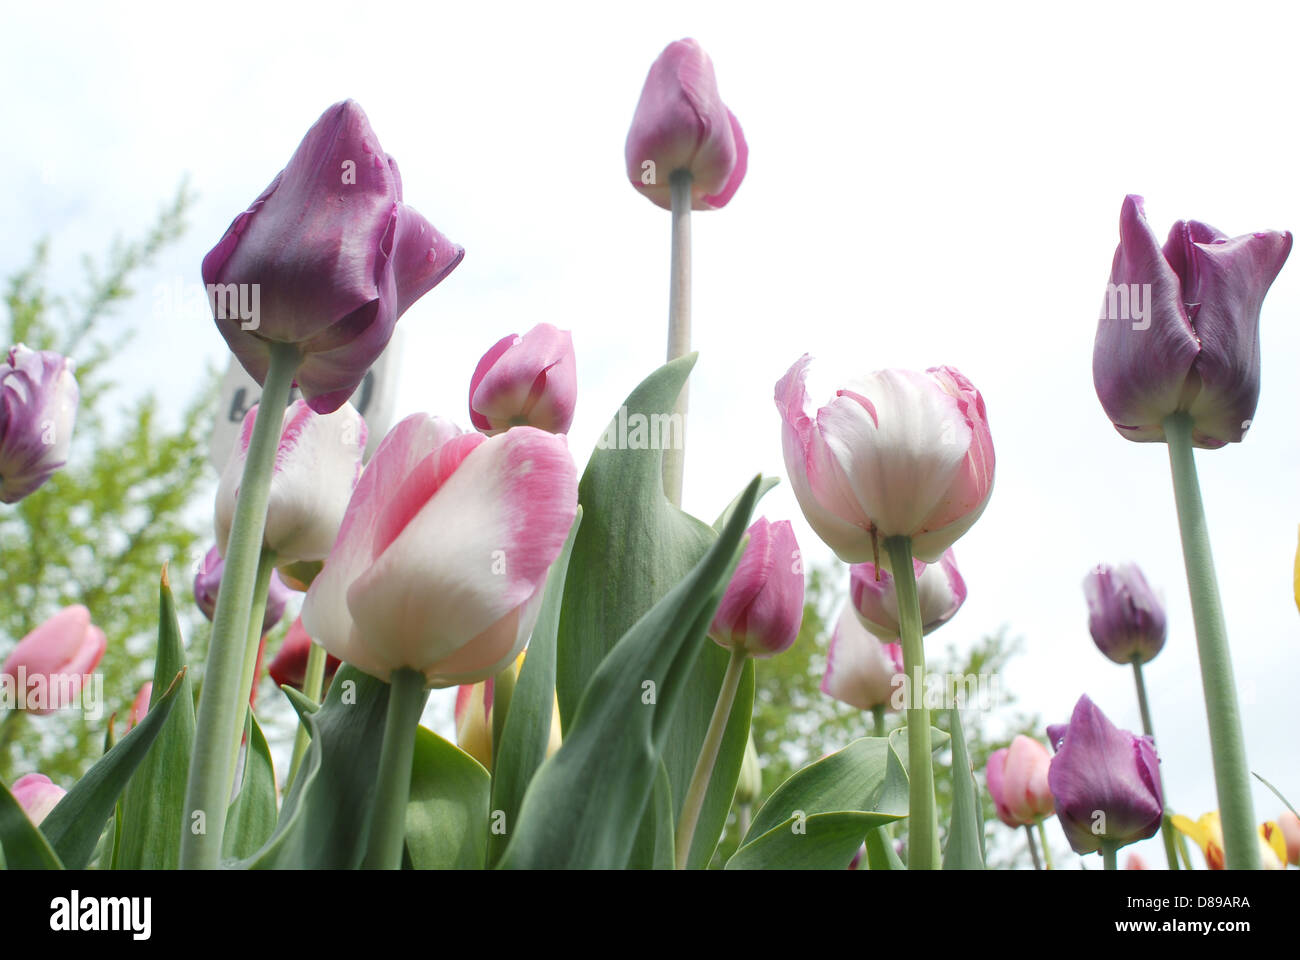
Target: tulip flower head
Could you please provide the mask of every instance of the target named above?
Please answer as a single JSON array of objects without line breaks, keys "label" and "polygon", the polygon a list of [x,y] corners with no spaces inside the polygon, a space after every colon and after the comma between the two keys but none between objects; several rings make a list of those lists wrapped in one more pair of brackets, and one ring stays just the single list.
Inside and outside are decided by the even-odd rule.
[{"label": "tulip flower head", "polygon": [[932,368],[924,374],[900,370],[879,371],[840,391],[829,404],[810,414],[805,383],[811,358],[803,356],[776,385],[775,402],[783,420],[783,448],[787,472],[802,511],[815,532],[847,563],[881,562],[878,537],[910,536],[915,558],[934,563],[977,520],[988,502],[994,478],[994,453],[983,399],[968,379],[951,367]]},{"label": "tulip flower head", "polygon": [[[297,400],[284,411],[282,430],[274,466],[263,545],[275,553],[278,563],[325,559],[337,535],[350,497],[360,475],[367,436],[364,420],[348,402],[328,414],[316,414],[304,400]],[[240,435],[221,478],[216,497],[215,525],[219,552],[224,558],[258,407],[252,407],[245,416]]]},{"label": "tulip flower head", "polygon": [[[224,569],[224,562],[215,545],[207,552],[196,571],[194,593],[196,604],[210,622],[214,617],[218,593]],[[277,571],[272,571],[261,632],[265,636],[283,617],[292,591],[284,584]]]},{"label": "tulip flower head", "polygon": [[571,333],[542,322],[521,337],[512,334],[499,341],[480,360],[471,379],[469,395],[470,418],[474,427],[489,436],[519,425],[530,425],[553,433],[566,434],[573,420],[577,392],[576,366]]},{"label": "tulip flower head", "polygon": [[[850,593],[853,607],[865,628],[885,643],[899,640],[901,633],[896,585],[893,576],[889,571],[868,562],[850,566]],[[924,634],[928,634],[951,619],[964,602],[967,590],[956,564],[953,551],[949,548],[936,563],[927,564],[918,560],[914,560],[914,572]]]},{"label": "tulip flower head", "polygon": [[994,751],[989,757],[986,768],[986,781],[989,792],[994,801],[998,817],[1008,826],[1017,827],[1034,824],[1045,817],[1053,815],[1055,802],[1048,784],[1048,773],[1051,757],[1046,748],[1036,740],[1019,734],[1009,747]]},{"label": "tulip flower head", "polygon": [[140,688],[132,704],[128,714],[128,730],[135,727],[144,717],[149,709],[152,695],[153,685],[152,681],[147,681]]},{"label": "tulip flower head", "polygon": [[206,255],[201,269],[218,329],[247,372],[260,384],[265,382],[272,342],[294,344],[303,359],[295,377],[306,401],[317,413],[332,413],[350,397],[389,341],[399,316],[459,265],[464,253],[403,200],[402,182],[395,160],[383,151],[363,110],[349,99],[329,107],[304,138],[287,165],[246,211],[236,217],[218,244]]},{"label": "tulip flower head", "polygon": [[495,437],[462,433],[447,420],[416,413],[400,422],[381,443],[351,497],[334,547],[308,592],[302,614],[303,626],[329,653],[386,682],[394,670],[405,668],[423,673],[429,686],[443,687],[476,682],[495,675],[521,653],[537,616],[548,569],[565,541],[577,510],[577,474],[564,437],[529,427],[517,427]]},{"label": "tulip flower head", "polygon": [[63,609],[25,636],[0,667],[0,673],[13,678],[10,683],[27,683],[26,711],[36,715],[47,715],[60,708],[72,705],[81,694],[83,681],[98,665],[106,650],[106,636],[100,628],[92,624],[89,610],[80,604]]},{"label": "tulip flower head", "polygon": [[1097,648],[1112,661],[1123,664],[1149,662],[1160,652],[1166,640],[1167,626],[1164,607],[1136,565],[1126,564],[1113,567],[1103,564],[1097,566],[1084,580],[1083,586],[1089,612],[1089,628]]},{"label": "tulip flower head", "polygon": [[1285,810],[1277,817],[1277,822],[1283,835],[1287,862],[1294,865],[1300,865],[1300,817],[1290,810]]},{"label": "tulip flower head", "polygon": [[1176,221],[1163,248],[1146,219],[1141,196],[1129,195],[1121,207],[1120,236],[1094,345],[1093,372],[1096,390],[1105,412],[1121,435],[1138,442],[1164,441],[1164,419],[1178,411],[1191,415],[1193,445],[1211,449],[1242,440],[1254,415],[1260,388],[1259,316],[1265,295],[1289,255],[1293,236],[1288,232],[1264,231],[1232,238],[1199,221]]},{"label": "tulip flower head", "polygon": [[[464,751],[472,756],[487,769],[492,770],[493,707],[495,700],[495,676],[480,682],[459,686],[454,710],[457,744]],[[557,698],[552,697],[552,712],[546,757],[550,757],[559,750],[562,742],[560,717]],[[517,678],[526,654],[521,654],[511,668]]]},{"label": "tulip flower head", "polygon": [[862,710],[871,710],[878,706],[895,709],[894,701],[897,690],[900,701],[903,688],[904,668],[901,643],[884,644],[865,629],[850,605],[846,605],[836,622],[827,654],[827,663],[820,689],[829,696]]},{"label": "tulip flower head", "polygon": [[56,785],[45,775],[38,773],[31,773],[17,779],[12,786],[11,793],[33,823],[39,826],[67,792]]},{"label": "tulip flower head", "polygon": [[743,648],[750,656],[765,658],[787,650],[797,638],[802,620],[805,588],[801,557],[790,521],[771,522],[761,516],[747,531],[748,539],[740,561],[728,585],[708,633],[720,645],[729,649]]},{"label": "tulip flower head", "polygon": [[650,68],[625,144],[625,158],[628,177],[633,186],[658,206],[671,210],[671,179],[674,174],[689,173],[693,210],[719,209],[727,204],[740,186],[747,169],[748,148],[738,121],[719,97],[712,61],[695,40],[688,38],[669,44]]},{"label": "tulip flower head", "polygon": [[[268,672],[277,686],[289,686],[301,690],[305,678],[307,661],[310,651],[312,639],[303,626],[301,617],[297,617],[290,626],[278,651],[268,667]],[[338,658],[327,654],[324,681],[326,686],[341,664]]]},{"label": "tulip flower head", "polygon": [[1150,837],[1159,831],[1163,816],[1163,799],[1157,755],[1153,739],[1116,728],[1085,694],[1079,699],[1068,725],[1049,726],[1049,737],[1058,746],[1048,771],[1048,784],[1054,797],[1056,812],[1072,848],[1079,854],[1099,851],[1103,844],[1119,847]]},{"label": "tulip flower head", "polygon": [[1129,870],[1145,870],[1149,869],[1147,862],[1138,853],[1132,853],[1127,856],[1124,869]]},{"label": "tulip flower head", "polygon": [[75,365],[72,360],[52,351],[34,351],[19,343],[8,351],[5,362],[0,365],[0,502],[12,504],[21,500],[43,485],[67,461],[79,398],[79,389],[73,373]]},{"label": "tulip flower head", "polygon": [[[1183,815],[1173,815],[1171,819],[1174,827],[1195,842],[1203,853],[1207,869],[1222,870],[1226,868],[1224,840],[1221,819],[1218,811],[1210,811],[1194,821]],[[1277,870],[1285,869],[1288,853],[1284,833],[1277,822],[1268,822],[1260,826],[1258,832],[1260,848],[1261,864],[1264,869]]]}]

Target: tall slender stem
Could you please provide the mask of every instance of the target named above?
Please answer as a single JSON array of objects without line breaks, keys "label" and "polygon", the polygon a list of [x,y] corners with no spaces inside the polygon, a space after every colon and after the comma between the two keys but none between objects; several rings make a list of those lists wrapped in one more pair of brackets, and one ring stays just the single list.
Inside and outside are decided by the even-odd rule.
[{"label": "tall slender stem", "polygon": [[1192,421],[1186,413],[1174,413],[1164,422],[1202,677],[1218,802],[1224,836],[1226,868],[1231,869],[1259,869],[1261,865],[1246,753],[1225,622],[1214,568],[1208,531],[1192,449]]},{"label": "tall slender stem", "polygon": [[[671,361],[690,352],[691,336],[691,233],[690,224],[692,176],[689,171],[681,170],[673,173],[670,180],[672,212],[669,319],[667,359]],[[663,452],[663,482],[665,494],[672,503],[680,507],[683,483],[686,418],[688,407],[689,383],[683,385],[673,412],[681,428],[676,433],[679,444],[670,444]]]},{"label": "tall slender stem", "polygon": [[500,753],[500,745],[513,696],[516,680],[514,661],[493,679],[493,692],[491,712],[492,725],[491,736],[491,762],[493,771]]},{"label": "tall slender stem", "polygon": [[[256,672],[259,652],[261,648],[262,628],[269,591],[270,579],[275,567],[275,553],[264,548],[259,559],[258,568],[254,583],[254,594],[249,613],[248,633],[245,645],[240,684],[242,709],[236,711],[237,745],[242,738],[247,714],[251,708],[251,701],[256,681]],[[239,768],[238,760],[239,746],[231,758],[233,785]]]},{"label": "tall slender stem", "polygon": [[[1145,685],[1141,659],[1134,659],[1133,664],[1137,695],[1144,734],[1155,741],[1147,691]],[[1176,837],[1168,809],[1167,794],[1165,800],[1166,811],[1162,819],[1161,832],[1170,871],[1179,869],[1176,848]]]},{"label": "tall slender stem", "polygon": [[681,818],[677,829],[675,862],[677,870],[686,868],[695,832],[728,721],[739,686],[747,656],[743,648],[732,649],[731,655],[707,733],[683,803]]},{"label": "tall slender stem", "polygon": [[1027,843],[1034,869],[1039,870],[1043,869],[1034,836],[1034,827],[1030,824],[1025,824],[1024,827],[1027,838]]},{"label": "tall slender stem", "polygon": [[940,863],[937,812],[934,788],[929,710],[925,706],[925,661],[922,640],[922,624],[913,563],[911,540],[905,536],[891,536],[884,540],[896,587],[907,690],[908,771],[909,775],[908,869],[939,869]]},{"label": "tall slender stem", "polygon": [[[302,690],[303,694],[315,702],[320,703],[327,660],[327,652],[313,640],[310,644],[305,668]],[[310,736],[306,724],[299,720],[286,787],[293,784],[310,741]]]},{"label": "tall slender stem", "polygon": [[1103,844],[1101,848],[1103,859],[1104,869],[1109,870],[1117,870],[1117,856],[1118,846],[1111,844]]},{"label": "tall slender stem", "polygon": [[1053,862],[1051,854],[1051,849],[1048,840],[1044,824],[1045,818],[1040,818],[1036,822],[1039,838],[1041,842],[1042,852],[1047,870],[1053,870]]},{"label": "tall slender stem", "polygon": [[283,417],[300,357],[294,345],[273,343],[270,348],[270,362],[256,418],[234,513],[196,721],[196,730],[186,796],[186,824],[181,840],[180,866],[189,869],[219,867],[234,767],[231,758],[237,755],[240,737],[236,718],[243,718],[240,690],[245,646],[254,591],[254,581],[262,548],[271,481]]},{"label": "tall slender stem", "polygon": [[887,736],[885,712],[885,708],[883,704],[878,704],[872,708],[873,722],[873,732],[875,737],[879,738],[883,738]]},{"label": "tall slender stem", "polygon": [[362,866],[367,869],[401,869],[405,833],[406,810],[409,799],[412,765],[417,726],[425,704],[425,676],[418,671],[404,668],[392,672],[390,680],[391,685],[383,744],[380,757],[375,797],[366,856]]}]

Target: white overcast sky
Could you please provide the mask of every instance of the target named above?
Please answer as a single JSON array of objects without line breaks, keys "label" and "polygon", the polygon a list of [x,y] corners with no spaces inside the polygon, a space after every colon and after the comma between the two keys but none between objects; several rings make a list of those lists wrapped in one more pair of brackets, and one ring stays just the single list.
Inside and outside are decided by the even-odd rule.
[{"label": "white overcast sky", "polygon": [[[1231,234],[1300,227],[1294,9],[1246,4],[712,4],[698,1],[649,4],[221,4],[5,4],[0,26],[5,205],[0,267],[9,276],[46,234],[65,288],[83,252],[100,253],[115,234],[138,235],[185,174],[199,195],[188,234],[141,284],[136,309],[123,317],[139,334],[119,360],[129,387],[187,398],[204,363],[225,365],[225,345],[203,314],[156,315],[154,286],[199,280],[199,262],[233,218],[268,184],[326,105],[351,96],[365,107],[383,147],[400,161],[407,200],[468,251],[461,268],[402,318],[405,346],[397,414],[426,410],[465,421],[468,379],[479,356],[500,337],[544,320],[574,331],[581,397],[570,441],[580,465],[624,395],[662,360],[666,318],[669,217],[624,182],[623,143],[648,65],[670,40],[692,35],[713,56],[722,96],[742,123],[750,148],[750,172],[729,208],[695,216],[694,378],[684,506],[709,521],[756,471],[785,477],[772,385],[805,350],[817,358],[823,402],[841,377],[889,366],[957,365],[985,395],[999,463],[991,506],[955,550],[971,593],[963,611],[930,642],[962,644],[1005,624],[1027,647],[1003,681],[1048,720],[1063,720],[1085,690],[1121,726],[1140,726],[1129,671],[1104,660],[1090,642],[1080,581],[1094,562],[1136,560],[1170,603],[1170,641],[1147,673],[1169,800],[1191,816],[1216,807],[1196,654],[1164,445],[1127,443],[1109,425],[1091,385],[1092,343],[1125,193],[1140,192],[1159,235],[1177,218],[1200,218]],[[1250,765],[1300,803],[1297,732],[1300,618],[1291,591],[1299,514],[1300,262],[1284,267],[1263,308],[1263,396],[1246,442],[1197,455],[1244,708]],[[784,482],[761,506],[769,518],[791,518],[808,555],[827,559]],[[1257,784],[1258,818],[1274,817],[1282,806]]]}]

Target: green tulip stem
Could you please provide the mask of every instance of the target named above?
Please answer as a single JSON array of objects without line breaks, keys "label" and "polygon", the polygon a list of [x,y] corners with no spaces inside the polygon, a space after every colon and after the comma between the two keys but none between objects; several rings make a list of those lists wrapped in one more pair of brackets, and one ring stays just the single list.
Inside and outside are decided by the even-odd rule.
[{"label": "green tulip stem", "polygon": [[1025,824],[1024,827],[1027,839],[1027,843],[1034,869],[1037,870],[1043,870],[1034,835],[1034,827],[1030,824]]},{"label": "green tulip stem", "polygon": [[[313,640],[310,645],[304,675],[302,693],[316,703],[320,703],[327,660],[327,654],[323,647]],[[300,720],[296,735],[286,787],[293,784],[310,741],[310,735],[305,723]]]},{"label": "green tulip stem", "polygon": [[887,736],[885,712],[885,706],[882,704],[877,704],[872,709],[874,737],[879,738],[884,738]]},{"label": "green tulip stem", "polygon": [[491,713],[492,731],[491,763],[494,771],[499,754],[501,742],[516,683],[514,660],[493,679],[493,693]]},{"label": "green tulip stem", "polygon": [[[667,359],[671,361],[690,352],[691,336],[691,237],[692,175],[687,169],[672,172],[670,180],[671,192],[671,256]],[[680,424],[675,432],[677,443],[667,445],[663,452],[663,483],[665,495],[675,506],[680,506],[683,483],[685,444],[685,422],[688,406],[689,383],[683,385],[674,409],[674,416]]]},{"label": "green tulip stem", "polygon": [[1103,858],[1104,870],[1117,870],[1117,858],[1118,846],[1112,843],[1104,843],[1101,848]]},{"label": "green tulip stem", "polygon": [[938,869],[940,865],[938,826],[932,760],[930,714],[925,705],[925,663],[922,639],[922,623],[913,562],[911,539],[906,536],[891,536],[884,540],[896,587],[906,681],[909,791],[908,840],[908,869]]},{"label": "green tulip stem", "polygon": [[376,792],[365,859],[362,864],[364,869],[401,869],[415,742],[418,723],[426,702],[424,674],[408,668],[401,668],[392,672],[384,736],[377,775]]},{"label": "green tulip stem", "polygon": [[[1141,659],[1134,659],[1133,664],[1137,695],[1144,734],[1154,740],[1153,725],[1151,719],[1149,700],[1145,684]],[[1162,819],[1161,833],[1170,871],[1179,869],[1176,850],[1176,832],[1171,821],[1166,796],[1165,800],[1166,812]]]},{"label": "green tulip stem", "polygon": [[249,613],[248,633],[244,651],[240,684],[242,708],[236,712],[237,724],[235,753],[231,757],[231,777],[234,784],[238,767],[239,744],[242,739],[246,717],[251,708],[251,697],[257,681],[256,672],[257,662],[262,640],[262,629],[271,576],[275,568],[276,558],[272,551],[264,549],[261,553],[254,585],[253,601]]},{"label": "green tulip stem", "polygon": [[732,651],[708,729],[684,801],[676,835],[675,862],[677,869],[686,869],[693,839],[722,741],[733,706],[748,655],[743,649],[737,648]]},{"label": "green tulip stem", "polygon": [[1042,854],[1045,862],[1045,868],[1049,871],[1053,869],[1053,863],[1050,846],[1047,836],[1044,823],[1045,818],[1040,818],[1035,822],[1041,843]]},{"label": "green tulip stem", "polygon": [[240,690],[258,564],[262,549],[271,482],[282,424],[296,370],[302,359],[292,344],[271,343],[268,368],[236,502],[221,584],[217,599],[211,639],[196,720],[196,729],[186,794],[185,825],[181,839],[180,867],[190,869],[212,869],[220,865],[227,810],[233,782],[232,756],[237,755],[242,732],[237,721],[244,716]]},{"label": "green tulip stem", "polygon": [[1223,611],[1213,562],[1207,524],[1192,450],[1192,421],[1188,414],[1179,412],[1168,417],[1164,422],[1200,664],[1218,801],[1223,831],[1227,869],[1260,869],[1261,864],[1242,726]]}]

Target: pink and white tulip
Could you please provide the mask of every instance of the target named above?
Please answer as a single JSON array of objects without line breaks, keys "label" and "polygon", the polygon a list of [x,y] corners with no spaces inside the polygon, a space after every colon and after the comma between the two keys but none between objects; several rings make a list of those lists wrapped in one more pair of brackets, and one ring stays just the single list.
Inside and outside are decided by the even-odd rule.
[{"label": "pink and white tulip", "polygon": [[469,395],[470,418],[474,427],[490,436],[519,425],[529,425],[554,433],[567,433],[573,419],[577,393],[576,364],[571,333],[542,322],[522,336],[512,334],[499,341],[481,358],[471,379]]},{"label": "pink and white tulip", "polygon": [[103,631],[92,623],[88,609],[80,604],[65,608],[47,620],[23,638],[0,667],[0,673],[14,678],[14,683],[24,676],[30,692],[32,678],[42,677],[41,685],[48,694],[44,703],[28,703],[27,712],[38,715],[47,715],[57,707],[71,705],[62,702],[64,697],[77,698],[80,694],[83,676],[91,674],[106,652],[106,637]]},{"label": "pink and white tulip", "polygon": [[73,373],[75,365],[72,360],[52,351],[37,351],[18,343],[10,349],[4,362],[0,362],[0,503],[16,503],[38,489],[67,462],[79,399],[79,389]]},{"label": "pink and white tulip", "polygon": [[[328,414],[317,414],[301,399],[286,408],[271,483],[263,546],[275,553],[278,564],[325,559],[338,533],[348,502],[360,474],[367,436],[364,420],[348,402]],[[215,523],[218,551],[225,556],[257,409],[255,405],[245,416],[239,439],[222,475],[216,497]]]},{"label": "pink and white tulip", "polygon": [[988,790],[994,801],[998,817],[1008,826],[1015,827],[1033,824],[1055,812],[1055,802],[1048,785],[1048,773],[1052,758],[1046,748],[1038,741],[1023,735],[1017,735],[1009,748],[995,750],[989,757],[986,768],[986,779]]},{"label": "pink and white tulip", "polygon": [[351,497],[335,545],[307,595],[302,614],[303,626],[329,653],[386,682],[394,670],[406,668],[423,673],[430,687],[447,687],[486,679],[510,664],[526,644],[539,609],[548,568],[561,549],[577,510],[577,472],[564,437],[529,427],[518,427],[494,437],[462,432],[447,420],[417,413],[401,421],[381,443]]},{"label": "pink and white tulip", "polygon": [[902,696],[904,671],[901,645],[897,643],[883,644],[865,629],[850,605],[846,605],[837,620],[827,654],[827,663],[820,690],[833,698],[863,710],[871,710],[878,706],[894,709],[893,701],[896,689]]},{"label": "pink and white tulip", "polygon": [[631,185],[657,205],[671,210],[671,176],[681,170],[691,174],[692,208],[699,211],[725,207],[740,186],[747,169],[748,148],[738,121],[719,97],[712,61],[695,40],[688,38],[669,44],[650,68],[625,145],[625,163]]},{"label": "pink and white tulip", "polygon": [[31,773],[17,779],[12,786],[11,793],[26,813],[33,824],[38,826],[54,808],[66,794],[65,790],[55,784],[45,775],[38,773]]},{"label": "pink and white tulip", "polygon": [[751,656],[766,658],[788,649],[795,641],[802,621],[805,583],[801,557],[790,521],[771,522],[761,516],[748,530],[748,541],[736,570],[727,587],[710,629],[710,636],[720,645],[729,649],[743,649]]},{"label": "pink and white tulip", "polygon": [[[898,641],[901,633],[896,583],[891,573],[870,563],[852,565],[850,569],[851,581],[850,593],[853,607],[865,628],[884,642]],[[928,634],[951,619],[964,602],[967,594],[966,586],[956,565],[953,551],[949,548],[936,564],[914,560],[914,571],[922,622],[922,634]]]},{"label": "pink and white tulip", "polygon": [[984,403],[977,389],[952,367],[932,368],[925,373],[900,370],[878,371],[839,391],[830,403],[810,413],[805,382],[811,358],[803,356],[776,385],[775,402],[782,417],[784,458],[793,490],[810,525],[845,563],[878,562],[880,537],[910,536],[915,558],[935,562],[977,520],[987,504],[993,484],[995,459]]}]

